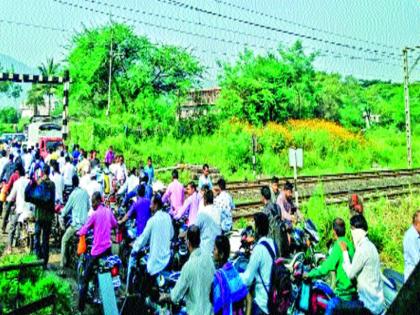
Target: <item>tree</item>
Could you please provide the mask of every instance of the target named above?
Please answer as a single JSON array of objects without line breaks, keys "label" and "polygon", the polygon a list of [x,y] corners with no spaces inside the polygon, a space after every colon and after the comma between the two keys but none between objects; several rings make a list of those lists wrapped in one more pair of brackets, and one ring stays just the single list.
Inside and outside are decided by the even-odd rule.
[{"label": "tree", "polygon": [[[19,98],[22,92],[22,87],[19,85],[9,81],[3,81],[5,82],[0,82],[0,93],[1,93],[5,94],[8,98],[12,98],[16,99]],[[0,63],[0,72],[4,72],[3,68]],[[10,71],[5,71],[8,72],[14,72],[12,68]]]},{"label": "tree", "polygon": [[101,28],[86,29],[73,38],[71,51],[68,58],[71,76],[73,80],[70,106],[71,114],[76,115],[84,114],[97,115],[103,114],[103,109],[107,107],[107,102],[110,50],[111,42],[113,47],[111,76],[112,80],[112,111],[117,112],[128,112],[135,113],[139,111],[137,105],[143,102],[135,102],[138,97],[142,98],[152,96],[158,98],[163,95],[172,95],[178,93],[182,94],[192,87],[197,81],[202,70],[197,59],[191,56],[187,51],[173,46],[152,44],[146,37],[137,36],[129,26],[115,23]]},{"label": "tree", "polygon": [[0,110],[0,122],[6,124],[14,124],[18,123],[20,116],[18,111],[13,107],[6,107],[1,109]]},{"label": "tree", "polygon": [[[54,63],[54,62],[53,58],[48,58],[50,59],[47,59],[46,63],[42,63],[38,68],[42,76],[48,77],[51,76],[57,76],[60,68],[58,64]],[[56,85],[54,84],[43,84],[42,86],[41,84],[41,89],[48,98],[48,115],[50,115],[51,111],[51,99],[54,95],[56,91]]]},{"label": "tree", "polygon": [[28,91],[26,103],[33,107],[34,112],[34,116],[38,115],[38,110],[39,106],[43,106],[45,105],[44,94],[44,89],[38,84],[32,84],[32,88]]},{"label": "tree", "polygon": [[241,54],[234,65],[226,64],[223,67],[224,72],[219,78],[220,85],[222,90],[218,103],[222,114],[226,117],[234,116],[254,124],[264,124],[270,121],[283,122],[291,118],[308,118],[314,116],[314,109],[316,105],[314,96],[314,84],[315,72],[312,65],[315,55],[306,56],[300,42],[296,42],[292,47],[286,49],[280,48],[275,52],[263,56],[259,56],[248,50]]}]

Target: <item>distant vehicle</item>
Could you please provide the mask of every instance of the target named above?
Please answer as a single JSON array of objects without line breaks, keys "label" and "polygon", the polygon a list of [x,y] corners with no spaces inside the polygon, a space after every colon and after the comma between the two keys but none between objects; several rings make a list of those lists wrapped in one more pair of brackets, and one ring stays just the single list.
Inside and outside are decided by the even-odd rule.
[{"label": "distant vehicle", "polygon": [[61,137],[42,137],[39,140],[40,155],[44,158],[49,154],[49,150],[55,151],[56,150],[58,146],[63,145],[63,141]]},{"label": "distant vehicle", "polygon": [[33,117],[32,122],[28,125],[27,138],[27,145],[28,147],[37,145],[35,143],[40,143],[40,139],[45,137],[56,138],[61,138],[62,134],[61,129],[61,125],[53,121],[47,117]]},{"label": "distant vehicle", "polygon": [[21,133],[4,133],[0,138],[3,142],[13,141],[14,140],[19,142],[23,142],[26,141],[26,137],[25,134]]}]

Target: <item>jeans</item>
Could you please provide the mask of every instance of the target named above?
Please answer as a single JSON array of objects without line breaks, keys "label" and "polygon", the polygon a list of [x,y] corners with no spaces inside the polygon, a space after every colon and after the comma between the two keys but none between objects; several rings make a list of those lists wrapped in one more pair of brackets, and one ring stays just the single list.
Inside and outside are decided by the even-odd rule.
[{"label": "jeans", "polygon": [[325,314],[327,315],[331,315],[335,314],[344,315],[348,314],[349,315],[369,315],[372,313],[367,309],[365,308],[363,303],[361,301],[357,299],[350,301],[344,301],[337,297],[335,297],[328,302],[327,308]]},{"label": "jeans", "polygon": [[[61,243],[61,256],[60,263],[61,269],[65,267],[67,263],[68,251],[68,247],[78,229],[72,226],[69,226],[65,232],[62,238]],[[70,255],[76,255],[76,253],[70,253]]]},{"label": "jeans", "polygon": [[102,253],[96,256],[90,256],[87,261],[86,263],[84,277],[83,277],[79,293],[79,311],[83,312],[85,308],[85,306],[87,294],[89,283],[94,275],[94,270],[95,266],[97,266],[100,259],[108,256],[112,255],[111,248],[109,248]]},{"label": "jeans", "polygon": [[8,237],[8,241],[7,245],[10,249],[12,247],[14,238],[15,238],[15,233],[17,234],[16,237],[18,240],[20,237],[20,228],[18,220],[20,214],[14,213],[13,214],[10,221],[9,228]]},{"label": "jeans", "polygon": [[[52,222],[50,221],[43,221],[37,220],[35,224],[35,230],[34,247],[35,253],[39,259],[43,259],[44,261],[44,267],[46,267],[48,263],[49,255],[49,240],[51,232]],[[42,234],[42,241],[41,238],[41,232]]]}]

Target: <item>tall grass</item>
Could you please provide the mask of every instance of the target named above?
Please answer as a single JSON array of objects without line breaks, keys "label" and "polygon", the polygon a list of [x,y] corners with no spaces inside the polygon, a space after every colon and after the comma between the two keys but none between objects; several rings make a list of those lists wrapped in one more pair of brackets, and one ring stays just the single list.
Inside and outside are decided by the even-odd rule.
[{"label": "tall grass", "polygon": [[[390,200],[383,198],[373,202],[365,203],[365,207],[364,214],[367,220],[369,229],[368,236],[376,246],[380,254],[381,261],[384,266],[403,272],[404,267],[403,258],[403,246],[402,244],[405,231],[409,228],[412,221],[412,216],[416,210],[420,209],[420,196],[417,194],[412,194],[396,200]],[[351,238],[349,222],[350,214],[347,205],[326,205],[324,196],[322,186],[318,186],[314,195],[303,206],[303,211],[306,217],[313,220],[319,231],[321,238],[319,246],[320,250],[327,251],[326,244],[332,236],[332,223],[335,218],[339,217],[345,220],[346,224],[347,237]]]},{"label": "tall grass", "polygon": [[[129,165],[136,166],[140,160],[145,161],[148,155],[153,157],[157,167],[171,166],[180,163],[200,164],[207,163],[220,169],[221,173],[229,180],[253,179],[252,150],[252,134],[257,135],[257,173],[266,176],[292,175],[292,171],[288,164],[288,149],[293,146],[304,148],[304,166],[300,174],[318,174],[338,172],[353,172],[375,168],[406,168],[406,157],[405,134],[396,130],[379,128],[370,130],[363,134],[353,133],[334,123],[320,120],[291,121],[283,125],[270,123],[263,127],[256,127],[237,121],[223,122],[213,134],[207,136],[194,135],[180,139],[169,133],[163,136],[145,137],[124,133],[124,129],[121,125],[105,124],[93,119],[89,119],[82,123],[71,125],[71,143],[78,143],[86,149],[97,148],[103,156],[109,145],[113,145],[116,151],[124,153]],[[420,154],[415,154],[420,151],[419,130],[413,134],[413,166],[420,166]]]}]

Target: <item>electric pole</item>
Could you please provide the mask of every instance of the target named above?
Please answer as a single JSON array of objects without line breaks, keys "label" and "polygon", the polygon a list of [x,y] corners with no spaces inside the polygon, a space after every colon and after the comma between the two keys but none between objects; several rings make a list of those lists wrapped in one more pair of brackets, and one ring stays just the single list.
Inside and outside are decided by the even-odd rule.
[{"label": "electric pole", "polygon": [[111,34],[110,49],[109,64],[109,68],[108,87],[108,100],[107,107],[106,116],[109,116],[110,111],[111,93],[112,74],[112,70],[113,52],[113,30],[112,21],[111,24]]},{"label": "electric pole", "polygon": [[407,159],[408,167],[411,168],[412,166],[412,158],[411,135],[411,123],[410,110],[409,87],[409,82],[408,59],[408,53],[409,47],[408,49],[407,47],[403,49],[403,59],[404,81],[404,88],[405,110],[406,133],[407,155]]}]

